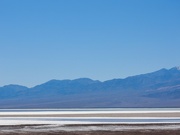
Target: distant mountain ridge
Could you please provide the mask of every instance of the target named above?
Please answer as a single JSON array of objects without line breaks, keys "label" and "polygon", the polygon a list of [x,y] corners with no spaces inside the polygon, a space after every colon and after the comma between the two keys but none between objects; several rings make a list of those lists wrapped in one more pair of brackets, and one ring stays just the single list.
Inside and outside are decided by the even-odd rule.
[{"label": "distant mountain ridge", "polygon": [[82,107],[180,107],[180,67],[175,67],[170,69],[163,69],[150,73],[133,76],[128,77],[123,79],[114,79],[102,82],[97,80],[93,80],[88,78],[81,78],[73,80],[51,80],[45,83],[36,86],[31,88],[28,88],[24,86],[16,85],[7,85],[0,88],[0,108],[66,108],[73,107],[71,108]]}]

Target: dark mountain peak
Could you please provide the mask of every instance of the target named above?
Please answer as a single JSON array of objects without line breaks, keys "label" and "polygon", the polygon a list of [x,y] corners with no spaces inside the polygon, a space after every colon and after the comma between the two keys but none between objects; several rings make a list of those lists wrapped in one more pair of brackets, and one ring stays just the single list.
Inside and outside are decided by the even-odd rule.
[{"label": "dark mountain peak", "polygon": [[64,82],[68,82],[72,80],[67,79],[61,80],[53,79],[49,81],[44,83],[45,84],[54,84]]},{"label": "dark mountain peak", "polygon": [[75,83],[85,84],[89,84],[101,82],[97,80],[93,80],[89,78],[77,78],[79,79],[75,79],[71,81]]},{"label": "dark mountain peak", "polygon": [[95,81],[91,79],[87,78],[77,78],[79,79],[69,80],[67,79],[63,80],[59,80],[53,79],[40,85],[41,87],[41,85],[48,86],[46,85],[51,86],[49,85],[53,86],[62,85],[60,86],[64,85],[77,84],[91,84],[97,82],[101,82],[99,81]]},{"label": "dark mountain peak", "polygon": [[44,87],[42,88],[47,87],[55,87],[59,86],[63,84],[64,85],[68,84],[71,80],[59,80],[53,79],[49,81],[42,84],[38,85],[32,88],[39,88]]},{"label": "dark mountain peak", "polygon": [[177,66],[170,69],[171,70],[176,71],[180,71],[180,66]]},{"label": "dark mountain peak", "polygon": [[169,70],[165,68],[163,68],[161,69],[147,74],[162,74],[167,72]]},{"label": "dark mountain peak", "polygon": [[11,85],[6,85],[2,87],[5,88],[16,88],[14,89],[19,88],[24,89],[28,89],[28,87],[14,84],[9,84]]},{"label": "dark mountain peak", "polygon": [[146,74],[154,77],[161,77],[159,76],[164,77],[166,76],[167,78],[167,76],[171,77],[175,75],[176,77],[177,75],[180,76],[180,67],[174,67],[170,69],[168,69],[164,68],[154,72]]},{"label": "dark mountain peak", "polygon": [[151,73],[145,74],[145,77],[152,78],[150,79],[156,80],[156,79],[160,81],[166,81],[164,80],[169,81],[179,78],[177,77],[180,76],[180,74],[179,70],[176,69],[178,68],[165,69],[167,68],[163,68],[159,70]]},{"label": "dark mountain peak", "polygon": [[23,91],[29,89],[29,88],[24,86],[12,84],[8,85],[6,85],[0,88],[0,91],[8,91],[6,92],[11,91],[17,92],[18,91]]},{"label": "dark mountain peak", "polygon": [[[142,74],[137,75],[133,76],[130,76],[124,79],[121,80],[127,80],[134,81],[132,80],[137,81],[138,81],[138,79],[142,80],[143,79],[152,78],[161,77],[159,76],[163,76],[169,71],[165,68],[163,68],[161,69],[153,72]],[[118,78],[117,80],[119,80]]]}]

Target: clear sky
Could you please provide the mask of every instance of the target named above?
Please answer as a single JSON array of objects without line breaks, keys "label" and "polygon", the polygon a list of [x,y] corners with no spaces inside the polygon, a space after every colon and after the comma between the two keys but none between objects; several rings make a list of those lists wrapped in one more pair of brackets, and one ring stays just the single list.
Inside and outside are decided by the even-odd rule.
[{"label": "clear sky", "polygon": [[53,79],[72,79],[84,77],[102,81],[117,78],[123,78],[138,74],[151,72],[163,68],[169,68],[180,65],[180,0],[0,0],[0,86],[11,84],[18,84],[30,87],[47,81]]}]

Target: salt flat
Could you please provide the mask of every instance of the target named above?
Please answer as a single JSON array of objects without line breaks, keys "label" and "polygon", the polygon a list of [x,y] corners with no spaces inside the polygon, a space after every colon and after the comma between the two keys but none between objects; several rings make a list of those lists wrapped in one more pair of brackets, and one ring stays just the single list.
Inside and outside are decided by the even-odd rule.
[{"label": "salt flat", "polygon": [[180,109],[176,108],[175,109],[171,108],[166,108],[168,109],[162,108],[156,109],[150,108],[145,109],[139,108],[110,108],[106,108],[104,109],[13,109],[1,109],[0,112],[0,125],[12,125],[33,124],[56,124],[61,125],[66,124],[64,125],[71,124],[121,124],[125,123],[128,124],[135,123],[133,124],[146,123],[180,123]]},{"label": "salt flat", "polygon": [[50,111],[46,110],[48,111],[42,111],[38,112],[34,111],[24,112],[0,112],[0,117],[180,117],[180,111],[178,110],[172,110],[164,111],[166,110],[161,111],[157,110],[153,111]]}]

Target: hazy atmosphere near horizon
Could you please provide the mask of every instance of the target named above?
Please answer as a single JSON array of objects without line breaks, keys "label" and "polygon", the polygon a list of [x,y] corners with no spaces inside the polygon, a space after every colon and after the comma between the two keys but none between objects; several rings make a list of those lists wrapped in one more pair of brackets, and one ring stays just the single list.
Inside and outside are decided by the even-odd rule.
[{"label": "hazy atmosphere near horizon", "polygon": [[45,82],[52,79],[72,79],[85,77],[102,81],[117,78],[126,78],[124,77],[150,72],[165,68],[169,69],[175,66],[180,66],[180,0],[85,0],[9,0],[1,0],[0,3],[0,76],[0,86],[11,84],[17,84],[31,87]]}]

